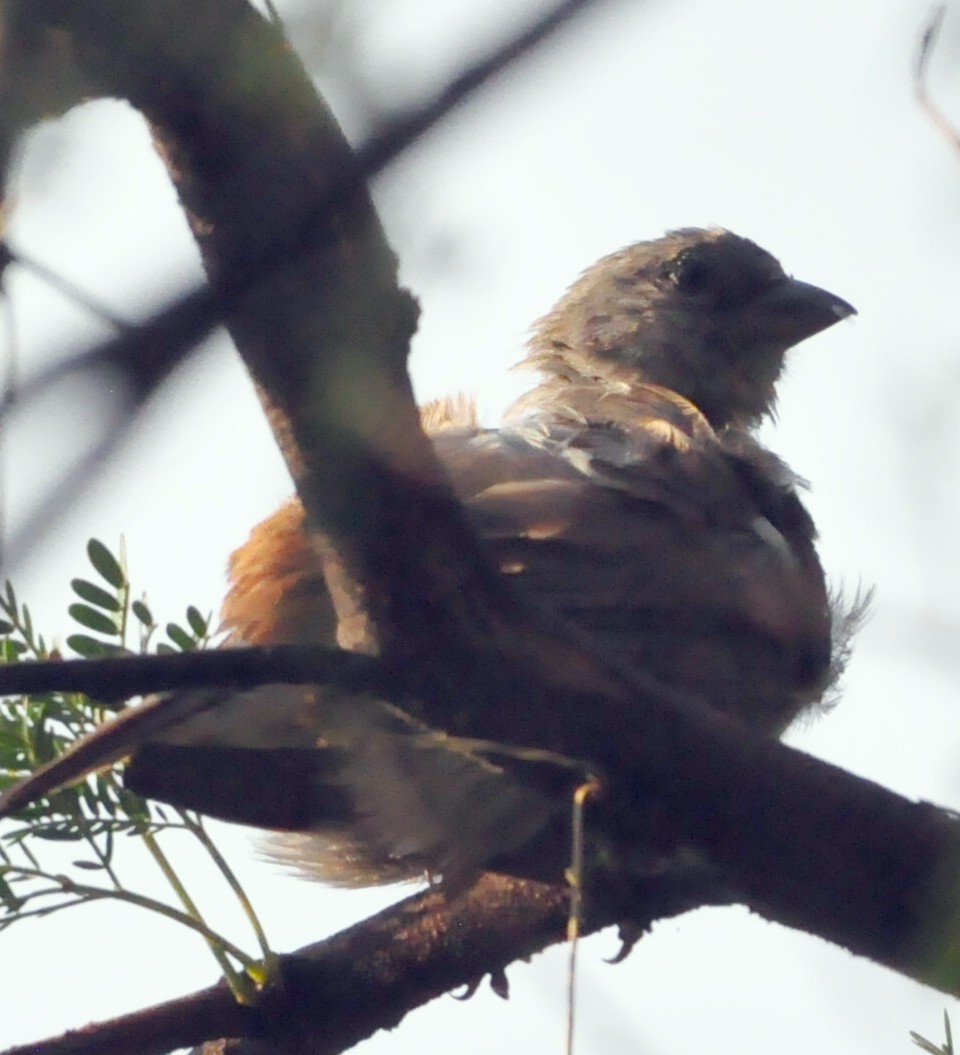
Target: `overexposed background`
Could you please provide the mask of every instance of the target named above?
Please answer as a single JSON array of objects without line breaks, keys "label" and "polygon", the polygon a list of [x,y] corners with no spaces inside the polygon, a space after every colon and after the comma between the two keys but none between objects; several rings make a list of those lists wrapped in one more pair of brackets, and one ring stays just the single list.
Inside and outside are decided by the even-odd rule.
[{"label": "overexposed background", "polygon": [[[960,807],[960,492],[958,488],[960,367],[960,157],[914,104],[910,69],[928,12],[909,0],[686,0],[668,3],[607,0],[472,100],[377,180],[376,200],[424,314],[412,365],[420,397],[475,389],[492,417],[518,387],[506,368],[519,357],[527,326],[599,255],[674,226],[721,224],[778,254],[787,270],[851,300],[861,314],[793,352],[769,444],[813,484],[808,502],[822,533],[822,560],[835,581],[876,584],[874,615],[859,637],[842,704],[832,715],[790,734],[795,745],[913,797]],[[659,925],[621,967],[601,962],[618,948],[612,932],[589,940],[580,955],[579,1050],[582,1054],[908,1052],[910,1028],[938,1039],[945,998],[824,943],[732,910],[702,911]],[[127,540],[131,574],[161,619],[179,618],[188,602],[215,611],[223,594],[225,557],[291,488],[244,373],[224,338],[212,339],[151,401],[125,444],[70,511],[4,567],[45,632],[68,632],[69,578],[84,573],[86,539]],[[33,132],[12,175],[11,241],[133,318],[200,278],[196,254],[140,117],[123,105],[99,101]],[[5,976],[0,1046],[23,1042],[191,991],[215,980],[215,967],[196,936],[130,908],[98,905],[0,933]],[[540,9],[532,0],[355,0],[331,22],[322,3],[278,3],[293,38],[353,138],[361,140],[376,109],[414,104]],[[506,1004],[484,989],[464,1004],[445,997],[357,1049],[368,1054],[416,1051],[561,1050],[566,952],[556,949],[508,971],[513,997]],[[66,387],[27,415],[17,414],[2,435],[5,532],[12,538],[71,458],[115,426],[103,395]],[[341,928],[393,895],[328,892],[256,860],[245,832],[219,827],[277,947],[286,950]],[[108,331],[26,273],[5,277],[22,376]],[[931,88],[960,125],[960,9],[953,5],[932,64]]]}]

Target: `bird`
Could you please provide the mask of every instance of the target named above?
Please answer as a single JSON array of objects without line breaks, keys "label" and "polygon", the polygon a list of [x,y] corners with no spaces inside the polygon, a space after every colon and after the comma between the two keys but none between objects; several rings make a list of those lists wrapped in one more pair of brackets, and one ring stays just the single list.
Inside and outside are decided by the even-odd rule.
[{"label": "bird", "polygon": [[[822,705],[840,670],[859,611],[832,598],[816,551],[816,528],[799,495],[805,483],[757,439],[758,425],[775,414],[777,384],[791,347],[856,313],[852,305],[823,289],[788,276],[772,253],[724,228],[683,228],[611,253],[588,268],[532,329],[524,362],[536,380],[495,428],[481,426],[473,401],[460,395],[424,406],[420,417],[453,489],[497,569],[542,606],[577,629],[599,652],[667,687],[684,692],[766,736],[779,737],[800,714]],[[181,695],[167,711],[184,716],[135,743],[124,780],[145,796],[282,833],[268,841],[272,855],[328,882],[361,886],[417,876],[463,877],[506,860],[548,828],[568,806],[511,775],[510,768],[458,749],[382,700],[318,687],[274,685],[242,692],[207,690]],[[300,502],[293,498],[257,527],[229,560],[230,587],[221,611],[229,645],[337,643],[337,620]]]}]

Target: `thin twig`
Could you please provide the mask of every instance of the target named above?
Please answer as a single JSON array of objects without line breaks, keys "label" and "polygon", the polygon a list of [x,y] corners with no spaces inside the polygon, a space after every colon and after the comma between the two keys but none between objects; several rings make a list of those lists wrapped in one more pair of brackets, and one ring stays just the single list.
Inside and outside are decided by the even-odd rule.
[{"label": "thin twig", "polygon": [[585,813],[587,801],[599,791],[600,783],[592,778],[576,787],[573,798],[571,864],[567,876],[570,889],[570,909],[567,927],[567,939],[569,950],[567,988],[567,1015],[565,1055],[573,1055],[575,1030],[577,955],[583,920],[583,904],[585,845]]},{"label": "thin twig", "polygon": [[[208,930],[195,903],[175,870],[151,833],[147,832],[142,837],[145,845],[157,865],[184,908],[186,915],[204,928],[204,935],[207,945],[218,964],[235,998],[242,1004],[253,1003],[254,993],[250,980],[231,963],[223,939],[218,935]],[[240,962],[247,964],[252,962],[245,956]]]},{"label": "thin twig", "polygon": [[226,649],[146,656],[136,655],[72,660],[30,661],[0,665],[0,696],[28,695],[44,692],[79,692],[104,702],[162,691],[229,686],[244,690],[265,684],[329,684],[349,690],[383,692],[390,700],[402,694],[403,674],[372,656],[316,646],[282,646]]},{"label": "thin twig", "polygon": [[264,958],[264,978],[272,977],[277,971],[277,956],[270,947],[265,931],[257,914],[238,878],[207,832],[201,821],[194,822],[187,820],[191,832],[199,840],[218,868],[242,907],[253,930]]},{"label": "thin twig", "polygon": [[928,89],[927,79],[931,57],[936,45],[946,14],[946,5],[942,4],[935,9],[921,37],[915,66],[914,77],[915,93],[917,101],[934,126],[955,149],[960,150],[960,131],[955,127],[932,97]]},{"label": "thin twig", "polygon": [[[158,913],[197,932],[209,942],[216,941],[245,967],[255,965],[255,961],[240,948],[214,932],[201,920],[154,899],[126,889],[113,890],[75,882],[62,876],[51,876],[44,872],[8,865],[8,874],[15,874],[30,878],[50,879],[58,884],[58,889],[53,888],[31,894],[31,898],[48,895],[59,892],[78,895],[86,902],[97,900],[117,900]],[[76,901],[53,906],[48,910],[41,910],[41,914],[48,914],[76,904]]]},{"label": "thin twig", "polygon": [[117,330],[126,330],[130,325],[129,321],[120,317],[103,301],[79,285],[42,262],[14,248],[8,243],[1,243],[0,252],[5,258],[29,271],[74,304],[83,308],[95,317],[106,322]]}]

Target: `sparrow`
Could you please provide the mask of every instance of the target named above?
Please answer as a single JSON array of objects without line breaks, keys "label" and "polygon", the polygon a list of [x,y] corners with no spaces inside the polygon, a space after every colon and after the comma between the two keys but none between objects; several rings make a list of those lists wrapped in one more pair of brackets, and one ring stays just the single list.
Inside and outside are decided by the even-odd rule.
[{"label": "sparrow", "polygon": [[[464,396],[437,401],[422,409],[422,421],[460,501],[495,565],[540,604],[575,626],[597,650],[774,738],[801,713],[820,704],[836,677],[857,615],[832,602],[817,553],[815,527],[799,496],[802,481],[756,438],[757,426],[776,411],[776,387],[789,349],[856,311],[836,295],[790,277],[768,251],[728,230],[688,228],[627,247],[590,266],[533,328],[524,362],[537,379],[494,429],[481,427],[474,404]],[[360,886],[423,874],[457,878],[511,863],[570,808],[512,775],[509,766],[461,749],[387,703],[318,686],[273,685],[242,693],[198,691],[163,702],[173,719],[123,743],[127,784],[148,797],[283,833],[270,839],[269,853],[329,882]],[[295,498],[258,526],[229,562],[230,587],[221,612],[231,645],[337,643],[337,621],[318,558],[306,535],[304,510]]]}]

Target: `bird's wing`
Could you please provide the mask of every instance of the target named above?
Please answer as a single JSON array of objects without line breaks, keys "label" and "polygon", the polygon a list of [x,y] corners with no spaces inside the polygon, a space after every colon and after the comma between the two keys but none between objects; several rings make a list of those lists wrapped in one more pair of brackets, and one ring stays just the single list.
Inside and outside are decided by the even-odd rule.
[{"label": "bird's wing", "polygon": [[[274,514],[255,527],[246,543],[232,554],[229,560],[230,588],[222,609],[222,625],[235,641],[249,645],[268,644],[336,644],[337,617],[326,586],[322,563],[307,537],[304,509],[297,498],[285,502]],[[421,408],[421,420],[426,431],[436,435],[471,435],[479,430],[475,403],[466,395],[459,394],[429,402]]]},{"label": "bird's wing", "polygon": [[437,444],[479,534],[489,540],[501,571],[518,579],[535,598],[594,636],[599,647],[677,687],[693,690],[708,702],[769,732],[780,732],[802,707],[821,694],[830,664],[830,612],[822,573],[814,548],[814,529],[788,473],[777,460],[741,435],[735,444],[715,435],[693,406],[667,391],[644,385],[622,396],[595,397],[565,386],[562,404],[543,400],[498,432],[478,433],[470,438],[438,437]]},{"label": "bird's wing", "polygon": [[[648,386],[626,400],[605,395],[599,407],[569,391],[564,406],[546,405],[494,432],[445,412],[433,440],[472,521],[504,573],[518,578],[534,598],[591,634],[599,647],[768,731],[777,732],[795,715],[804,696],[815,695],[829,655],[829,615],[810,522],[790,483],[772,470],[779,464],[745,442],[737,451],[717,438],[697,410],[674,395]],[[427,864],[457,877],[520,845],[534,831],[563,814],[563,805],[539,795],[488,759],[429,730],[404,728],[402,716],[378,701],[289,686],[265,686],[245,694],[187,693],[139,709],[97,744],[89,740],[82,756],[88,769],[138,748],[127,776],[131,786],[153,797],[240,821],[278,828],[324,830],[285,854],[327,879],[363,883],[388,880]],[[233,582],[223,613],[236,639],[255,644],[329,639],[334,623],[318,560],[303,529],[303,508],[291,502],[257,529],[231,562]],[[70,777],[82,775],[75,764],[66,763]]]}]

